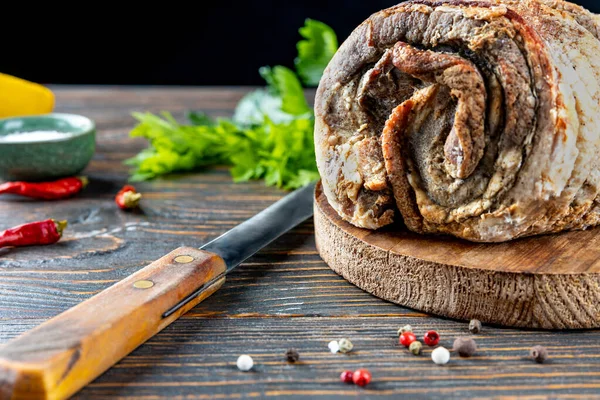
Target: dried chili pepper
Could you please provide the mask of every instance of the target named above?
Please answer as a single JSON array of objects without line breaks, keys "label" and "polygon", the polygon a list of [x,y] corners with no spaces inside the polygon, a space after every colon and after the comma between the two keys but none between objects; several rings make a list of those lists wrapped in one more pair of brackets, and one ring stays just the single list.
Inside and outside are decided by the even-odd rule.
[{"label": "dried chili pepper", "polygon": [[56,200],[70,197],[78,193],[87,186],[89,182],[86,177],[69,177],[50,182],[25,182],[19,181],[0,184],[0,194],[16,194],[31,198],[49,200]]},{"label": "dried chili pepper", "polygon": [[9,246],[18,247],[36,245],[46,245],[58,242],[62,236],[62,234],[67,225],[67,221],[56,221],[52,219],[30,223],[22,225],[12,228],[0,233],[0,248]]},{"label": "dried chili pepper", "polygon": [[117,205],[122,209],[133,209],[138,207],[142,195],[136,191],[134,187],[130,185],[126,185],[119,191],[115,198]]}]

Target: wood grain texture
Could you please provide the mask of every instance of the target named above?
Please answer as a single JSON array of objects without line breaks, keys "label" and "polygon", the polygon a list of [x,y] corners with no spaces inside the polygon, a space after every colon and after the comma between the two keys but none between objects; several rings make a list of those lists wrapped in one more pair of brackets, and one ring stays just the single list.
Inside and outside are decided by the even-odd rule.
[{"label": "wood grain texture", "polygon": [[[381,300],[358,289],[333,272],[317,255],[312,220],[291,231],[229,275],[222,289],[169,326],[77,394],[75,399],[237,399],[247,397],[296,399],[391,398],[459,398],[597,398],[600,393],[600,331],[563,332],[559,333],[489,327],[475,337],[481,351],[471,359],[453,358],[447,366],[435,366],[429,358],[430,350],[418,358],[398,346],[396,332],[401,325],[411,324],[419,337],[430,328],[441,332],[443,345],[450,347],[455,336],[468,334],[467,323],[434,317]],[[186,109],[204,110],[214,116],[228,116],[248,88],[168,89],[57,87],[57,111],[80,113],[94,118],[98,124],[98,150],[86,173],[93,179],[90,187],[79,196],[64,202],[43,203],[14,197],[0,197],[0,229],[49,216],[70,220],[65,240],[54,246],[0,250],[0,342],[5,342],[105,289],[179,246],[201,245],[230,229],[283,196],[283,192],[257,182],[233,184],[225,167],[184,175],[177,175],[135,186],[144,193],[141,212],[125,213],[115,208],[113,197],[127,177],[127,169],[121,162],[146,146],[143,141],[126,137],[135,123],[129,112],[171,110],[180,119]],[[373,373],[373,384],[363,389],[338,382],[341,370],[365,367]],[[530,347],[538,344],[548,346],[552,362],[538,366],[526,358]],[[329,353],[327,342],[344,337],[351,339],[356,350],[346,355]],[[255,360],[254,372],[242,373],[234,365],[239,354],[250,354]],[[300,350],[300,363],[288,365],[282,354],[291,346]]]},{"label": "wood grain texture", "polygon": [[[0,347],[0,397],[16,400],[39,399],[61,399],[69,397],[186,312],[218,290],[225,281],[226,264],[218,255],[187,247],[181,247],[105,290]],[[203,287],[203,291],[181,307],[177,307],[182,301]]]},{"label": "wood grain texture", "polygon": [[462,320],[478,319],[483,322],[513,327],[556,329],[588,329],[600,327],[600,233],[599,229],[529,238],[501,244],[479,244],[442,236],[424,236],[400,229],[374,231],[358,228],[342,220],[328,202],[319,184],[315,196],[315,233],[317,246],[322,257],[333,270],[361,288],[381,298],[426,312]]}]

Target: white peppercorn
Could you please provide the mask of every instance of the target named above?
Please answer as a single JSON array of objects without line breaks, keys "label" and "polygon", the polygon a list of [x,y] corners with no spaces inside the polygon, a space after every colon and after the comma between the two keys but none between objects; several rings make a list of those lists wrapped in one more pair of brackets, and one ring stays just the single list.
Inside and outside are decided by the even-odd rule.
[{"label": "white peppercorn", "polygon": [[241,355],[237,360],[237,367],[242,371],[249,371],[253,366],[253,359],[248,355]]},{"label": "white peppercorn", "polygon": [[408,332],[413,332],[412,327],[411,325],[406,325],[398,329],[398,336],[401,336],[403,333]]},{"label": "white peppercorn", "polygon": [[450,359],[450,352],[445,348],[440,346],[433,350],[431,357],[434,363],[440,365],[442,365],[448,363]]}]

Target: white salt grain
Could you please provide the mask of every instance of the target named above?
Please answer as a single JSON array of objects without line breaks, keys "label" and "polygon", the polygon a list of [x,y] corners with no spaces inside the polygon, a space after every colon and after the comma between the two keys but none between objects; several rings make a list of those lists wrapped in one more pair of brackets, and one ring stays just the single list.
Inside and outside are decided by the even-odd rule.
[{"label": "white salt grain", "polygon": [[71,136],[70,133],[55,131],[43,131],[38,131],[22,132],[12,133],[4,136],[0,135],[0,143],[11,143],[34,142],[46,140],[62,139]]}]

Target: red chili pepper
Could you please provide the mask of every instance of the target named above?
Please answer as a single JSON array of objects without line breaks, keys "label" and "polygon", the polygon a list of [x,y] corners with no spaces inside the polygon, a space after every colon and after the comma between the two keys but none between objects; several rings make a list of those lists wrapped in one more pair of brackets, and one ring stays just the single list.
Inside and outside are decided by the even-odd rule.
[{"label": "red chili pepper", "polygon": [[36,245],[46,245],[58,242],[62,236],[63,231],[67,225],[67,221],[57,221],[51,219],[43,221],[35,222],[22,225],[12,228],[0,233],[0,248],[9,246],[18,247]]},{"label": "red chili pepper", "polygon": [[82,189],[86,187],[89,182],[86,177],[70,177],[51,182],[41,182],[37,183],[31,182],[7,182],[0,185],[0,194],[8,193],[15,194],[37,199],[51,200],[55,200],[67,198],[79,193]]},{"label": "red chili pepper", "polygon": [[136,191],[134,187],[130,185],[126,185],[119,191],[115,198],[116,203],[120,208],[125,210],[128,209],[133,209],[138,207],[142,195]]}]

